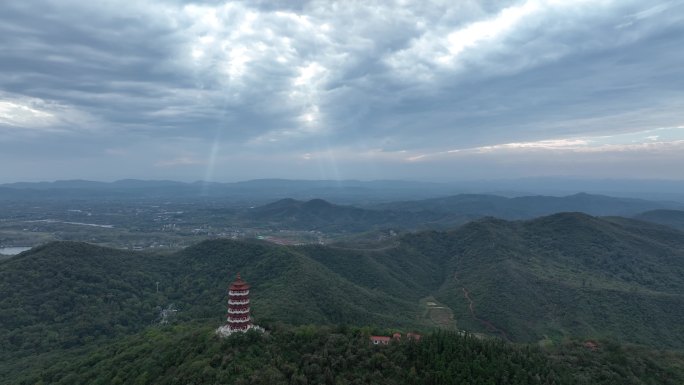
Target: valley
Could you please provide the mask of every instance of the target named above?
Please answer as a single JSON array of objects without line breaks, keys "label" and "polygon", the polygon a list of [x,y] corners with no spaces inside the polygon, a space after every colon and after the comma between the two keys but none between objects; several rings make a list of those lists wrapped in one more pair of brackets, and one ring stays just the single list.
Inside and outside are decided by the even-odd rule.
[{"label": "valley", "polygon": [[[207,239],[259,239],[287,245],[346,243],[356,247],[360,244],[367,246],[390,240],[400,233],[431,230],[447,230],[484,217],[493,217],[510,220],[530,219],[559,212],[583,212],[590,215],[632,217],[681,229],[683,203],[602,196],[583,193],[565,196],[518,196],[512,198],[488,194],[463,194],[406,201],[379,201],[374,196],[373,187],[368,187],[352,196],[343,195],[345,188],[330,189],[325,195],[342,203],[335,203],[319,198],[300,200],[289,198],[269,200],[274,191],[298,192],[296,196],[309,196],[321,191],[314,186],[307,189],[305,184],[288,184],[284,181],[253,181],[244,185],[214,186],[217,192],[210,195],[197,186],[174,182],[129,180],[107,184],[83,181],[0,185],[0,218],[0,247],[30,247],[53,241],[81,241],[119,249],[176,251]],[[424,184],[399,184],[394,190],[399,197],[413,196]],[[378,189],[393,183],[378,183]],[[449,190],[444,186],[437,191]],[[422,195],[434,195],[434,191]]]}]

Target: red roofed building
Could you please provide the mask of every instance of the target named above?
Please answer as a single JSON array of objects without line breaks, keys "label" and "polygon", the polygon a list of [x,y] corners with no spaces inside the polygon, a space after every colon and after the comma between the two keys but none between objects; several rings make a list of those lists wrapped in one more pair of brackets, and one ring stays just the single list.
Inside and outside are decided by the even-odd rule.
[{"label": "red roofed building", "polygon": [[385,345],[389,344],[390,340],[390,337],[384,336],[370,336],[370,341],[371,339],[372,344],[377,345]]},{"label": "red roofed building", "polygon": [[[395,332],[392,337],[384,336],[370,336],[371,343],[375,345],[388,345],[391,340],[398,341],[402,341],[402,336],[400,332]],[[417,333],[407,333],[405,338],[409,341],[416,341],[414,342],[420,341],[421,335]]]}]

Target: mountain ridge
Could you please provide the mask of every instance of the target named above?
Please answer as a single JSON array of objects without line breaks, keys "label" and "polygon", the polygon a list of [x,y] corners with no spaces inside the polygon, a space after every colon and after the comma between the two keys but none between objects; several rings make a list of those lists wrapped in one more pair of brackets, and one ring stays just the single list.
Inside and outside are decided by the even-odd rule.
[{"label": "mountain ridge", "polygon": [[[111,297],[112,306],[139,309],[130,314],[133,324],[153,321],[157,315],[153,308],[173,303],[180,308],[179,319],[214,318],[218,321],[223,311],[223,288],[238,270],[254,284],[254,309],[257,316],[291,322],[429,325],[420,301],[431,296],[451,309],[457,326],[481,333],[489,330],[474,318],[485,319],[516,341],[532,341],[545,335],[555,338],[574,335],[590,336],[610,332],[620,339],[645,344],[659,343],[684,347],[684,330],[676,321],[684,307],[684,233],[674,229],[625,218],[599,218],[580,213],[563,213],[519,222],[486,217],[452,230],[411,233],[399,237],[394,245],[376,250],[355,250],[326,246],[281,247],[261,242],[247,242],[217,239],[202,242],[175,254],[136,253],[70,242],[52,243],[0,262],[2,308],[8,309],[37,295],[48,308],[28,307],[19,313],[5,312],[3,324],[30,330],[36,319],[55,312],[69,300],[65,293],[83,293],[93,301],[78,301],[61,310],[65,323],[69,317],[87,323],[99,312],[95,293],[105,293],[108,287],[117,287],[120,293]],[[114,318],[97,327],[103,335],[116,335],[121,318]],[[643,325],[636,320],[622,323],[629,314],[649,314],[653,324]],[[594,312],[601,307],[616,308],[611,316]],[[31,294],[33,290],[55,283],[56,287]],[[3,333],[9,346],[15,346],[6,328]],[[60,341],[78,343],[86,335]],[[50,326],[67,329],[67,323]],[[21,286],[23,282],[34,282],[30,287]],[[474,301],[474,315],[468,300]],[[158,293],[154,282],[160,282]]]},{"label": "mountain ridge", "polygon": [[633,217],[633,218],[649,222],[656,223],[663,225],[668,226],[675,228],[679,230],[684,230],[684,210],[675,210],[659,209],[641,213]]},{"label": "mountain ridge", "polygon": [[259,241],[207,240],[175,253],[129,252],[77,242],[52,242],[0,262],[0,363],[0,377],[16,375],[36,355],[36,365],[51,362],[61,351],[70,352],[122,338],[159,324],[162,309],[175,309],[170,323],[199,322],[218,325],[224,321],[226,286],[238,271],[252,284],[252,314],[257,323],[372,325],[378,327],[426,331],[436,327],[482,333],[521,343],[559,343],[570,338],[597,340],[605,338],[660,348],[684,350],[684,233],[675,229],[628,218],[601,218],[579,213],[561,213],[529,220],[511,221],[486,217],[447,231],[427,231],[403,234],[387,247],[363,250],[320,245],[278,246]]},{"label": "mountain ridge", "polygon": [[[152,180],[124,179],[112,182],[80,180],[45,182],[20,182],[0,184],[0,199],[65,199],[69,197],[77,197],[81,199],[97,198],[129,198],[129,193],[138,198],[163,197],[167,199],[228,199],[246,203],[263,203],[287,197],[302,199],[322,198],[344,204],[371,204],[437,198],[459,194],[496,194],[516,197],[533,195],[564,196],[581,191],[599,195],[615,195],[654,200],[662,202],[669,201],[669,207],[684,206],[684,198],[681,194],[682,181],[621,181],[617,180],[599,181],[583,181],[548,179],[542,180],[437,182],[390,180],[313,180],[259,179],[235,182],[218,182],[206,181],[184,182],[168,180]],[[637,186],[650,185],[652,189],[633,188]],[[61,194],[61,190],[69,190],[69,195]]]}]

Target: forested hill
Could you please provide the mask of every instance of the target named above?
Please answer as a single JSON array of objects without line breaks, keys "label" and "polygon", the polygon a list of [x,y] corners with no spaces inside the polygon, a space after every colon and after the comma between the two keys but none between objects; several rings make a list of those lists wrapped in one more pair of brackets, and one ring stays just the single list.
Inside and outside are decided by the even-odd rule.
[{"label": "forested hill", "polygon": [[680,230],[684,230],[684,210],[668,210],[662,209],[660,210],[653,210],[638,214],[634,218],[641,220],[660,224],[672,227]]},{"label": "forested hill", "polygon": [[301,201],[293,199],[284,199],[245,211],[238,217],[242,221],[248,221],[264,225],[270,225],[280,228],[311,230],[354,232],[361,232],[381,228],[409,228],[424,227],[428,223],[443,219],[444,215],[428,212],[417,213],[385,210],[374,210],[342,205],[337,205],[321,199],[315,199],[307,201]]},{"label": "forested hill", "polygon": [[359,232],[377,229],[391,228],[404,229],[446,229],[488,216],[511,220],[528,219],[561,212],[582,212],[592,215],[632,216],[649,210],[669,208],[682,208],[683,204],[611,197],[581,193],[564,197],[542,196],[528,196],[509,198],[494,195],[474,194],[465,194],[433,199],[376,204],[359,207],[334,204],[321,199],[303,201],[292,199],[284,199],[243,211],[238,217],[239,221],[280,228],[337,232]]},{"label": "forested hill", "polygon": [[621,218],[601,219],[577,213],[563,213],[524,222],[508,222],[494,219],[473,222],[452,233],[456,247],[450,268],[456,279],[446,282],[436,297],[454,308],[457,313],[466,313],[464,302],[453,293],[467,290],[474,304],[478,320],[463,317],[461,325],[481,325],[513,340],[530,340],[544,336],[577,335],[609,335],[634,342],[664,346],[684,347],[684,324],[678,322],[684,315],[684,235],[676,230]]},{"label": "forested hill", "polygon": [[620,198],[593,194],[579,193],[562,197],[548,196],[524,196],[509,198],[495,195],[475,194],[466,194],[422,200],[386,203],[374,206],[376,209],[417,212],[426,211],[450,214],[457,214],[471,218],[489,216],[506,219],[527,219],[562,212],[582,212],[592,215],[606,216],[610,215],[623,216],[628,216],[650,210],[668,208],[682,208],[683,204],[674,202],[658,202],[638,199]]},{"label": "forested hill", "polygon": [[515,345],[492,339],[481,339],[465,334],[441,331],[424,335],[420,342],[404,340],[394,341],[387,346],[374,346],[369,343],[370,332],[383,332],[366,328],[268,325],[268,334],[249,333],[219,340],[214,333],[215,326],[192,323],[162,327],[152,327],[144,332],[103,345],[78,356],[60,357],[39,370],[28,370],[19,374],[16,383],[28,384],[41,383],[70,385],[85,384],[262,384],[266,385],[309,384],[376,384],[381,385],[464,384],[479,385],[500,384],[523,385],[624,385],[680,385],[684,380],[684,355],[664,352],[600,341],[600,348],[593,350],[576,341],[566,341],[554,347]]},{"label": "forested hill", "polygon": [[400,237],[395,245],[372,250],[321,246],[285,247],[261,243],[220,240],[207,241],[171,255],[121,251],[72,242],[51,243],[0,262],[0,374],[19,370],[23,357],[81,347],[138,331],[161,322],[162,309],[176,309],[171,323],[203,319],[219,325],[225,312],[225,288],[239,270],[252,285],[253,311],[256,320],[266,322],[366,325],[426,330],[436,326],[486,333],[516,342],[560,341],[567,337],[588,338],[607,337],[657,347],[684,348],[684,233],[670,228],[622,218],[599,218],[577,213],[563,213],[528,221],[480,220],[447,232],[421,232]]}]

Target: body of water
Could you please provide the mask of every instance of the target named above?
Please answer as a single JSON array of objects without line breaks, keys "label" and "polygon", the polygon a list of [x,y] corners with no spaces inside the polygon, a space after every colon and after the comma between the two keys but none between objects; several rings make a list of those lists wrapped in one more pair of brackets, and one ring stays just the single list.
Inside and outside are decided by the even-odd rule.
[{"label": "body of water", "polygon": [[5,248],[0,248],[0,254],[5,255],[15,255],[27,250],[31,249],[31,247],[3,247]]}]

